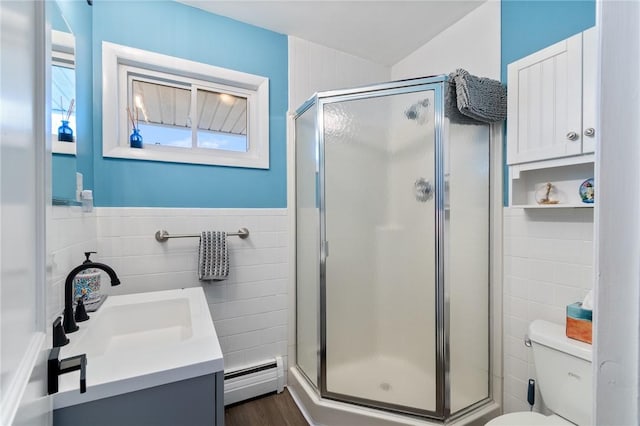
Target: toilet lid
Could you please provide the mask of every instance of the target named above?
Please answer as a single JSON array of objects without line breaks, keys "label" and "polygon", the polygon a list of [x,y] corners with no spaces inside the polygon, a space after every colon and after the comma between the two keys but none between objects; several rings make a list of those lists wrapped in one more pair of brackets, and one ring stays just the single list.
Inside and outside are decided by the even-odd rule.
[{"label": "toilet lid", "polygon": [[574,424],[556,415],[547,416],[534,412],[514,412],[516,413],[511,413],[500,416],[488,422],[485,426],[561,426],[559,425],[566,426]]}]

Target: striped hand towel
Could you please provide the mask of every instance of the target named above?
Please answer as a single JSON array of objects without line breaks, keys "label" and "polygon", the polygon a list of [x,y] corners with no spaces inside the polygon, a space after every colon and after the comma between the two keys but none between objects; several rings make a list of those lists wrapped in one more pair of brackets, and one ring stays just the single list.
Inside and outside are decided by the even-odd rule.
[{"label": "striped hand towel", "polygon": [[203,281],[218,280],[223,280],[228,278],[230,265],[229,264],[229,255],[227,245],[227,236],[226,232],[212,231],[203,231],[200,238],[198,267],[199,275],[199,280]]}]

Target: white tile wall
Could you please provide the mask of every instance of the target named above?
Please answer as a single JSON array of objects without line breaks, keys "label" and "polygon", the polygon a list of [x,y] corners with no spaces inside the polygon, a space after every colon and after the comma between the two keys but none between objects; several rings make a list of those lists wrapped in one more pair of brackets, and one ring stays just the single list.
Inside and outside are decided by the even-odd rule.
[{"label": "white tile wall", "polygon": [[47,294],[47,323],[50,324],[56,316],[60,315],[64,307],[64,282],[69,271],[84,261],[84,251],[96,251],[97,245],[97,219],[95,213],[82,213],[80,207],[53,206],[51,218],[47,232],[47,240],[49,257],[47,262],[49,287]]},{"label": "white tile wall", "polygon": [[[287,341],[288,238],[287,229],[288,221],[286,209],[204,209],[166,208],[97,208],[98,259],[115,268],[122,282],[118,287],[107,287],[108,279],[103,279],[103,286],[110,294],[123,294],[203,286],[225,358],[225,369],[231,369],[267,360],[279,355],[286,359]],[[156,242],[154,235],[157,230],[164,229],[173,234],[197,234],[203,230],[222,230],[233,232],[244,226],[250,230],[250,237],[244,240],[237,237],[229,237],[231,271],[228,280],[216,282],[199,282],[197,275],[197,262],[198,238],[172,239],[164,243]]]},{"label": "white tile wall", "polygon": [[[531,350],[522,343],[529,324],[533,319],[542,319],[564,325],[566,305],[583,299],[587,292],[593,287],[594,275],[593,237],[594,233],[593,208],[574,209],[531,210],[504,208],[504,408],[505,412],[528,410],[526,399],[528,378],[536,378]],[[544,411],[539,393],[535,403],[538,410]]]},{"label": "white tile wall", "polygon": [[390,80],[390,68],[362,58],[295,37],[289,35],[289,111],[293,112],[316,92],[356,87]]},{"label": "white tile wall", "polygon": [[[49,235],[51,290],[48,297],[48,316],[51,320],[63,310],[64,279],[71,269],[83,261],[83,251],[98,251],[92,258],[110,265],[116,270],[122,282],[120,286],[110,288],[108,276],[102,276],[102,290],[109,294],[123,294],[202,286],[205,292],[224,354],[226,370],[272,359],[277,355],[283,356],[286,364],[287,354],[288,247],[287,209],[180,209],[158,208],[96,208],[93,213],[82,213],[79,207],[54,207]],[[201,283],[197,276],[197,260],[198,238],[172,239],[164,243],[157,242],[154,237],[156,230],[165,229],[170,233],[198,233],[203,230],[235,231],[241,227],[250,229],[250,237],[244,240],[229,236],[231,270],[229,279],[224,281]]]}]

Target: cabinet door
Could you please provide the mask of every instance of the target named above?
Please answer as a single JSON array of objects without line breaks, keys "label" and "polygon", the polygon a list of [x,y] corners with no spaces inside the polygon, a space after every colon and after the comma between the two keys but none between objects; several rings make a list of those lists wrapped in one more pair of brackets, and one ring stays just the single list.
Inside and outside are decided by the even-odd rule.
[{"label": "cabinet door", "polygon": [[582,154],[582,127],[581,123],[582,107],[582,34],[578,34],[513,63],[508,66],[508,147],[507,160],[508,164],[514,164]]},{"label": "cabinet door", "polygon": [[595,26],[582,33],[583,35],[583,113],[582,120],[583,124],[582,133],[582,147],[583,153],[590,153],[594,152],[599,135],[596,126],[596,121],[597,117],[596,113],[597,105],[596,93],[598,81],[597,80],[597,32]]}]

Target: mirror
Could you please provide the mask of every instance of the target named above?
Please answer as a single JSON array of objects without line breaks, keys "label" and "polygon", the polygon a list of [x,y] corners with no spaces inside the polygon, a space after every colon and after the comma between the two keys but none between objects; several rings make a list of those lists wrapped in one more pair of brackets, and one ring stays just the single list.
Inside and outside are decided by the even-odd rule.
[{"label": "mirror", "polygon": [[76,96],[75,61],[75,37],[70,33],[53,29],[51,36],[52,43],[51,68],[51,116],[52,126],[51,130],[52,142],[52,149],[53,153],[76,155],[76,149],[74,128],[76,130],[75,102]]},{"label": "mirror", "polygon": [[51,124],[50,135],[52,142],[52,192],[54,204],[68,204],[76,201],[76,159],[77,145],[76,110],[75,37],[57,1],[47,2],[47,11],[52,30],[51,35]]}]

